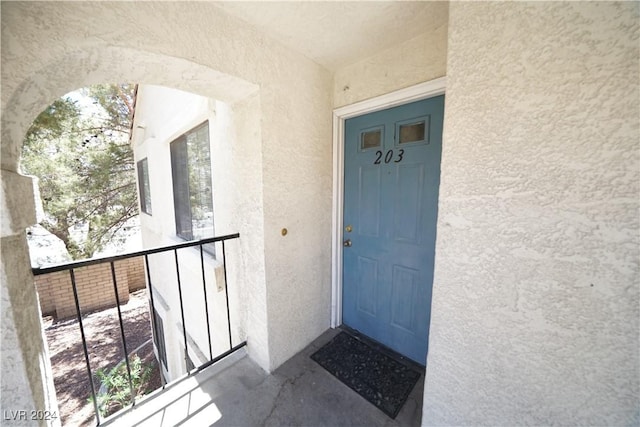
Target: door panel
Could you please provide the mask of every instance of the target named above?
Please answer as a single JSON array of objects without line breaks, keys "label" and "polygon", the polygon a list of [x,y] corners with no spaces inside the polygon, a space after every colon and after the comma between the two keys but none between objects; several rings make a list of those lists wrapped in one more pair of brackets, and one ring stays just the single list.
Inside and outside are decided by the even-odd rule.
[{"label": "door panel", "polygon": [[418,296],[417,285],[419,277],[419,271],[394,264],[392,278],[392,291],[391,306],[392,310],[391,317],[391,326],[404,329],[407,332],[411,333],[416,329],[415,320],[416,301]]},{"label": "door panel", "polygon": [[375,317],[377,314],[377,288],[375,285],[378,281],[378,261],[364,257],[358,257],[358,269],[360,276],[359,275],[357,294],[357,307],[360,312]]},{"label": "door panel", "polygon": [[422,364],[426,363],[435,245],[444,97],[440,96],[349,119],[345,123],[345,155],[344,240],[351,240],[351,246],[345,247],[343,253],[343,323]]},{"label": "door panel", "polygon": [[359,169],[358,197],[359,195],[358,212],[358,226],[360,234],[373,237],[379,237],[380,215],[380,211],[382,206],[381,191],[381,169],[368,166],[361,166]]},{"label": "door panel", "polygon": [[424,190],[424,165],[420,164],[407,164],[397,166],[394,193],[394,197],[393,206],[395,206],[394,213],[394,231],[393,236],[396,241],[405,243],[420,244],[421,214],[422,194]]}]

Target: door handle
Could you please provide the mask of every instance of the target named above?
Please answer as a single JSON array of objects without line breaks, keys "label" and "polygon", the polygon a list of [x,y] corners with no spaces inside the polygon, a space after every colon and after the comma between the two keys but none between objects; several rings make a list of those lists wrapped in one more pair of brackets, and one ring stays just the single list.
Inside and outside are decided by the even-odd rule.
[{"label": "door handle", "polygon": [[343,244],[346,247],[351,247],[352,245],[352,243],[350,239],[348,239],[344,241]]}]

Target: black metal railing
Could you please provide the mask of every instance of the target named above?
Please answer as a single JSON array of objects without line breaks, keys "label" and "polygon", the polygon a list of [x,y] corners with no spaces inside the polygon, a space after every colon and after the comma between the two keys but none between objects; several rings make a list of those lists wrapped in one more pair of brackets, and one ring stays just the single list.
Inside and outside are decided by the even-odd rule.
[{"label": "black metal railing", "polygon": [[[86,260],[33,269],[34,276],[63,271],[69,271],[77,318],[81,336],[85,362],[91,388],[91,393],[97,425],[102,423],[89,355],[85,330],[83,326],[83,316],[76,282],[75,269],[100,264],[110,264],[111,272],[111,279],[114,291],[124,356],[127,372],[130,395],[130,408],[136,405],[136,393],[134,393],[129,354],[127,348],[124,324],[120,304],[116,274],[115,262],[136,257],[144,257],[148,291],[151,308],[150,318],[154,318],[155,308],[154,294],[149,259],[150,255],[174,251],[174,256],[185,352],[185,366],[187,374],[172,382],[176,382],[188,377],[204,369],[234,352],[246,345],[246,341],[242,341],[234,346],[231,329],[231,318],[229,304],[229,296],[227,279],[226,252],[225,242],[231,240],[240,238],[239,233],[209,238],[113,256]],[[204,299],[204,314],[206,318],[209,355],[209,360],[190,370],[187,361],[189,357],[187,334],[184,312],[183,292],[180,274],[180,265],[178,257],[178,249],[199,247]],[[203,249],[203,245],[216,243],[221,241],[222,247],[222,265],[224,277],[226,306],[227,328],[230,349],[214,357],[212,347],[212,339],[209,312],[209,303],[207,299],[207,285]],[[166,386],[164,376],[160,375],[162,379],[162,389]],[[158,334],[155,329],[153,333]]]}]

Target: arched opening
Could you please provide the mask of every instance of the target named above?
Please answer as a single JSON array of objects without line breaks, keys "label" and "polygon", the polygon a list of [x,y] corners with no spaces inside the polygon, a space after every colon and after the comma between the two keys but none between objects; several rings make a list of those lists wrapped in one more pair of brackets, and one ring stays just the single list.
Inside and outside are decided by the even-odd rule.
[{"label": "arched opening", "polygon": [[[235,170],[241,178],[231,183],[237,197],[231,197],[228,216],[236,223],[226,227],[241,226],[253,222],[252,215],[260,219],[261,201],[259,197],[262,179],[261,172],[260,106],[257,86],[185,60],[121,48],[109,48],[71,56],[60,61],[56,79],[46,79],[41,75],[36,75],[29,80],[25,80],[11,98],[12,109],[3,111],[3,138],[2,153],[3,173],[12,173],[24,188],[28,188],[29,181],[12,172],[17,170],[21,141],[32,120],[51,100],[72,89],[90,84],[118,81],[131,81],[171,87],[202,95],[208,99],[215,99],[227,108],[226,115],[237,115],[237,124],[242,123],[242,130],[227,158],[230,170]],[[33,205],[21,202],[16,210],[9,207],[9,214],[13,217],[20,215],[21,211],[27,213],[27,221],[12,221],[12,251],[16,256],[11,268],[7,268],[7,275],[17,279],[14,283],[33,283],[25,241],[20,229],[35,222],[35,209]],[[18,342],[23,346],[23,356],[27,359],[25,343],[31,341],[36,347],[43,347],[39,333],[35,334],[35,327],[39,325],[35,290],[32,286],[21,287],[13,286],[9,291],[9,301],[28,300],[29,310],[12,313],[16,323],[32,326],[19,332]],[[38,389],[37,383],[46,377],[47,364],[41,360],[40,373],[31,372],[29,378],[32,388]],[[25,196],[24,190],[18,185],[12,185],[12,180],[5,180],[5,191],[8,197]],[[233,276],[251,275],[251,267],[241,262],[236,269],[230,271],[230,282],[234,281]],[[251,244],[242,242],[237,249],[237,259],[252,258]],[[42,397],[34,396],[35,400],[53,400],[44,389]],[[78,75],[77,69],[88,69],[93,70],[85,75]],[[252,167],[249,171],[243,165],[248,158]],[[248,307],[238,317],[245,318]],[[7,249],[3,237],[3,252]],[[3,267],[8,265],[3,258]],[[33,346],[27,350],[32,352]],[[258,351],[268,351],[264,348]]]},{"label": "arched opening", "polygon": [[[121,47],[105,47],[73,52],[62,58],[46,70],[34,71],[33,75],[26,77],[12,93],[6,104],[12,108],[4,109],[2,113],[3,128],[2,133],[2,161],[3,169],[15,170],[22,141],[27,130],[37,115],[54,100],[75,89],[103,83],[118,82],[130,82],[145,83],[171,87],[234,104],[258,92],[258,86],[251,82],[219,72],[211,68],[184,59]],[[78,70],[88,70],[79,74]]]},{"label": "arched opening", "polygon": [[[33,269],[141,249],[139,234],[135,170],[129,138],[133,113],[136,86],[131,84],[109,84],[76,90],[56,100],[36,118],[25,138],[20,166],[22,173],[36,177],[36,203],[43,208],[38,216],[39,224],[28,229],[27,236]],[[115,264],[116,285],[111,284],[108,266],[97,265],[74,271],[74,281],[65,271],[35,275],[35,284],[39,300],[61,420],[64,425],[82,425],[94,418],[88,400],[97,399],[102,417],[120,409],[132,391],[122,385],[128,384],[121,359],[130,364],[134,394],[139,397],[160,387],[161,379],[153,353],[152,336],[145,293],[144,260],[136,257]],[[86,363],[88,358],[97,396],[93,396]],[[117,333],[121,319],[122,335]]]}]

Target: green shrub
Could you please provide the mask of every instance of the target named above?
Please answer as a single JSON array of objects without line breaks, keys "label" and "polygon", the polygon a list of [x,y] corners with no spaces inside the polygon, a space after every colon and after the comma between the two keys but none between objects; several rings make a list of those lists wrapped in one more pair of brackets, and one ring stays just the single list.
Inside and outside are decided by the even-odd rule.
[{"label": "green shrub", "polygon": [[[107,391],[97,394],[98,408],[101,416],[105,417],[125,407],[131,403],[131,390],[127,373],[126,362],[122,362],[107,373],[104,368],[97,370],[96,375]],[[154,364],[144,365],[138,355],[134,355],[130,360],[131,380],[135,397],[140,397],[147,393],[146,387],[149,381]],[[93,398],[89,398],[89,402],[93,402]]]}]

